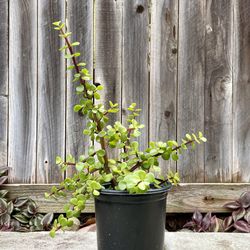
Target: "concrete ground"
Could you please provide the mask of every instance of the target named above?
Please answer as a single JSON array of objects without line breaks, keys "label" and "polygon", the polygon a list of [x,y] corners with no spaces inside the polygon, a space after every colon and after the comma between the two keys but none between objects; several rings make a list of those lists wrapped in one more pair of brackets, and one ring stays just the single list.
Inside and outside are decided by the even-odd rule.
[{"label": "concrete ground", "polygon": [[[0,249],[3,250],[58,250],[68,249],[73,250],[97,250],[96,241],[96,232],[85,232],[79,231],[77,232],[61,232],[53,239],[49,238],[48,232],[20,233],[12,232],[0,232]],[[165,239],[165,249],[168,250],[207,250],[250,250],[250,234],[230,233],[198,233],[176,232],[166,232]]]}]

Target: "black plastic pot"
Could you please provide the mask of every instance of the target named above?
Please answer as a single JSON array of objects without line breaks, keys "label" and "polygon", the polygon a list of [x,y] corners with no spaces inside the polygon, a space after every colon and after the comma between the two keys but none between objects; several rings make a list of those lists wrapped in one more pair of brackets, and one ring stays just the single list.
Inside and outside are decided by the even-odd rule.
[{"label": "black plastic pot", "polygon": [[95,205],[97,229],[97,234],[98,250],[164,250],[164,244],[165,221],[166,209],[166,202],[167,194],[171,187],[171,184],[160,189],[151,190],[144,194],[129,194],[126,192],[111,190],[102,190],[100,195],[95,200]]}]

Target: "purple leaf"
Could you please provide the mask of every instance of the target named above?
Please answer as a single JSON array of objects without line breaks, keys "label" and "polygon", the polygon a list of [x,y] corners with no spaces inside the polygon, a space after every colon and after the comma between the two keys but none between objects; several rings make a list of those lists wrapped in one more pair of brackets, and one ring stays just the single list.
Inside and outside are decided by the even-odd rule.
[{"label": "purple leaf", "polygon": [[236,209],[240,208],[241,206],[241,204],[240,204],[236,201],[232,202],[231,202],[224,204],[224,206],[223,207],[235,210]]},{"label": "purple leaf", "polygon": [[9,178],[7,176],[4,176],[0,177],[0,185],[1,185]]},{"label": "purple leaf", "polygon": [[250,211],[249,208],[244,217],[244,219],[248,222],[246,223],[250,224]]},{"label": "purple leaf", "polygon": [[235,229],[241,232],[244,232],[249,233],[250,231],[250,225],[248,225],[248,223],[242,220],[238,220],[240,221],[236,221],[234,224]]},{"label": "purple leaf", "polygon": [[6,172],[8,169],[9,171],[9,167],[5,166],[0,166],[0,174],[2,174]]},{"label": "purple leaf", "polygon": [[192,218],[195,223],[200,225],[202,221],[202,217],[203,218],[201,213],[200,213],[197,209],[194,213]]},{"label": "purple leaf", "polygon": [[211,226],[210,231],[214,232],[218,232],[220,227],[219,222],[216,216],[213,216],[211,219]]},{"label": "purple leaf", "polygon": [[235,222],[239,220],[244,217],[245,213],[246,212],[244,208],[239,208],[238,210],[234,211],[233,211],[232,215],[233,219]]},{"label": "purple leaf", "polygon": [[225,231],[227,231],[231,228],[230,225],[231,225],[233,221],[233,217],[232,216],[228,216],[230,217],[225,218],[223,222],[223,227]]},{"label": "purple leaf", "polygon": [[248,208],[250,205],[250,192],[244,192],[241,196],[238,201],[242,206],[244,208]]},{"label": "purple leaf", "polygon": [[211,212],[210,212],[208,213],[204,216],[204,217],[202,221],[202,224],[201,225],[203,230],[206,231],[207,231],[207,230],[209,227],[211,223],[211,217],[212,219]]},{"label": "purple leaf", "polygon": [[191,226],[191,228],[195,226],[195,223],[192,221],[190,221],[186,223],[183,227],[184,228],[190,228]]}]

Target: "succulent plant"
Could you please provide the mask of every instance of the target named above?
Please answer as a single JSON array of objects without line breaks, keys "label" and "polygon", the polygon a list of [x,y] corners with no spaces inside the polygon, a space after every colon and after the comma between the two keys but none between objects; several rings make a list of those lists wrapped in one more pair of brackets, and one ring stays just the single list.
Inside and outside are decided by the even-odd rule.
[{"label": "succulent plant", "polygon": [[[50,235],[54,237],[57,230],[66,228],[73,225],[71,218],[80,216],[85,207],[86,201],[92,197],[96,197],[100,195],[100,191],[107,188],[119,191],[125,191],[132,194],[140,194],[148,192],[152,188],[157,189],[168,186],[170,182],[175,185],[179,182],[179,174],[171,172],[166,175],[160,175],[159,159],[177,161],[182,153],[189,148],[206,141],[206,139],[201,132],[189,134],[186,134],[180,143],[174,140],[151,142],[147,145],[140,145],[137,138],[141,136],[141,130],[145,126],[139,122],[138,117],[141,109],[137,107],[136,103],[132,103],[127,109],[127,119],[124,119],[122,124],[119,120],[112,123],[108,122],[113,113],[119,112],[119,103],[114,103],[110,100],[108,106],[101,103],[101,92],[104,88],[103,84],[96,83],[86,67],[86,63],[79,61],[80,54],[76,48],[81,44],[70,39],[71,34],[61,21],[53,22],[54,29],[58,31],[60,37],[64,40],[65,45],[59,49],[63,53],[69,64],[67,69],[73,71],[73,81],[79,99],[78,103],[74,106],[74,111],[80,115],[87,117],[87,121],[83,134],[89,137],[91,144],[88,148],[87,154],[81,155],[76,159],[71,155],[65,157],[56,156],[56,163],[64,173],[68,167],[74,167],[76,172],[72,177],[68,177],[61,183],[59,188],[53,186],[51,191],[45,194],[46,198],[65,196],[67,193],[71,195],[70,203],[64,206],[65,215],[61,215],[54,221],[54,225]],[[117,154],[111,154],[113,149]]]},{"label": "succulent plant", "polygon": [[228,232],[231,231],[250,233],[250,191],[248,192],[244,192],[240,197],[240,198],[235,201],[230,202],[225,204],[224,207],[230,209],[232,212],[232,214],[226,218],[225,219],[223,223],[224,231]]},{"label": "succulent plant", "polygon": [[211,212],[207,213],[203,218],[203,216],[200,212],[196,210],[193,215],[192,218],[192,220],[186,223],[186,224],[182,227],[187,228],[195,232],[216,232],[221,231],[221,220],[216,217],[211,215]]},{"label": "succulent plant", "polygon": [[[50,230],[50,224],[53,219],[53,214],[48,214],[44,216],[38,212],[38,208],[36,204],[32,199],[25,197],[19,197],[12,200],[8,200],[7,197],[8,191],[1,188],[0,193],[0,231],[33,231]],[[0,186],[7,181],[7,177],[6,173],[9,167],[0,167]]]}]

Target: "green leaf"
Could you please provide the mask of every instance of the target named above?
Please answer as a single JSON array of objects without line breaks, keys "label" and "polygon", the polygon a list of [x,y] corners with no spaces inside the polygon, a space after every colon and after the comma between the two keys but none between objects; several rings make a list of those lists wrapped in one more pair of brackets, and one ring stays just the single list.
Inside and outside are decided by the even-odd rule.
[{"label": "green leaf", "polygon": [[80,42],[74,42],[70,45],[73,47],[73,46],[77,46],[80,45]]},{"label": "green leaf", "polygon": [[93,165],[95,162],[95,158],[90,156],[89,158],[88,156],[87,162],[89,165]]},{"label": "green leaf", "polygon": [[74,53],[73,55],[74,57],[78,57],[82,54],[78,52],[76,53]]},{"label": "green leaf", "polygon": [[192,135],[195,141],[199,144],[200,144],[200,141],[199,141],[194,133],[192,133]]},{"label": "green leaf", "polygon": [[153,183],[155,181],[155,177],[153,173],[148,173],[146,176],[145,180],[149,182],[149,183]]},{"label": "green leaf", "polygon": [[101,85],[99,85],[95,88],[98,90],[103,90],[105,88]]},{"label": "green leaf", "polygon": [[56,233],[55,229],[52,229],[49,234],[51,238],[54,238],[55,237],[55,233]]},{"label": "green leaf", "polygon": [[203,142],[206,142],[208,140],[204,137],[200,137],[199,139]]},{"label": "green leaf", "polygon": [[76,91],[79,92],[83,92],[84,90],[84,86],[82,85],[80,85],[76,87]]},{"label": "green leaf", "polygon": [[82,105],[78,105],[78,104],[74,106],[74,112],[78,112],[79,111],[82,109]]},{"label": "green leaf", "polygon": [[62,51],[68,48],[68,46],[66,45],[62,47],[58,50],[61,51]]},{"label": "green leaf", "polygon": [[103,157],[105,154],[105,150],[101,149],[97,151],[97,155],[101,157]]},{"label": "green leaf", "polygon": [[119,190],[123,190],[122,191],[126,189],[127,185],[126,187],[126,182],[122,180],[122,181],[119,182],[118,185]]},{"label": "green leaf", "polygon": [[84,129],[83,132],[84,135],[90,135],[91,133],[91,131],[90,130]]},{"label": "green leaf", "polygon": [[81,62],[76,65],[78,66],[82,66],[82,67],[86,66],[86,63]]},{"label": "green leaf", "polygon": [[176,161],[179,159],[178,155],[174,153],[173,155],[172,153],[172,158],[175,162]]},{"label": "green leaf", "polygon": [[84,169],[84,163],[80,162],[76,163],[76,169],[79,173],[80,172]]},{"label": "green leaf", "polygon": [[95,99],[98,100],[100,99],[100,94],[96,92],[94,94]]},{"label": "green leaf", "polygon": [[76,206],[78,202],[77,198],[71,198],[70,201],[71,204]]},{"label": "green leaf", "polygon": [[100,137],[104,137],[106,134],[106,132],[104,131],[102,131],[98,133],[99,138]]},{"label": "green leaf", "polygon": [[110,182],[111,181],[113,177],[112,173],[108,174],[106,174],[103,178],[104,182]]},{"label": "green leaf", "polygon": [[192,138],[190,134],[186,134],[186,138],[190,141],[192,141]]},{"label": "green leaf", "polygon": [[67,219],[63,217],[61,217],[59,216],[58,220],[62,227],[66,227],[67,225]]},{"label": "green leaf", "polygon": [[62,21],[58,21],[51,23],[55,26],[59,27],[61,22]]},{"label": "green leaf", "polygon": [[165,160],[169,160],[170,158],[170,154],[167,152],[166,152],[162,154],[162,158]]},{"label": "green leaf", "polygon": [[146,186],[144,182],[140,182],[138,185],[139,189],[143,190],[143,192],[146,188]]},{"label": "green leaf", "polygon": [[111,108],[114,106],[114,105],[111,100],[110,102],[109,100],[109,104]]},{"label": "green leaf", "polygon": [[99,196],[100,194],[101,193],[97,190],[93,190],[93,195],[95,196]]},{"label": "green leaf", "polygon": [[56,159],[56,164],[61,164],[63,162],[60,156],[57,156]]},{"label": "green leaf", "polygon": [[101,187],[100,183],[99,183],[95,181],[91,181],[90,183],[90,187],[94,190],[94,189],[98,190],[102,188]]},{"label": "green leaf", "polygon": [[67,70],[71,70],[74,69],[74,65],[71,65],[67,67]]}]

